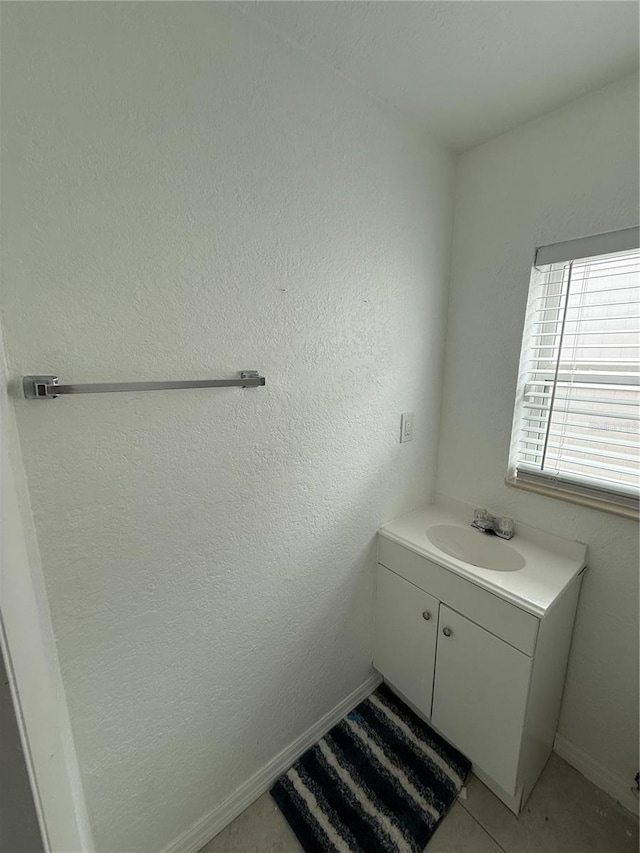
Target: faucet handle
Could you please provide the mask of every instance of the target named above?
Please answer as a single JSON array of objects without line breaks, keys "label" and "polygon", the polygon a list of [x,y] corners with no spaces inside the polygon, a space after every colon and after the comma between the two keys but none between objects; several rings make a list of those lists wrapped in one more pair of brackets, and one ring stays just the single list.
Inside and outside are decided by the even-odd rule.
[{"label": "faucet handle", "polygon": [[502,538],[507,539],[511,539],[514,535],[514,524],[513,519],[506,517],[501,517],[496,520],[495,529],[495,533]]},{"label": "faucet handle", "polygon": [[485,508],[476,508],[474,511],[474,518],[472,524],[475,527],[481,530],[487,530],[493,528],[495,521],[495,517],[489,513]]}]

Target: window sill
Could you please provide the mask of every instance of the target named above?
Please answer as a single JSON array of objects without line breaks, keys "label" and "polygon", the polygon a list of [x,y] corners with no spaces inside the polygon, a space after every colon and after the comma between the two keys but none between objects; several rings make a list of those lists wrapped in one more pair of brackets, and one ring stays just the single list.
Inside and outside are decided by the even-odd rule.
[{"label": "window sill", "polygon": [[505,480],[506,484],[513,487],[538,494],[605,512],[636,521],[640,521],[640,513],[638,507],[634,507],[611,500],[586,495],[568,488],[534,483],[523,478],[510,477]]}]

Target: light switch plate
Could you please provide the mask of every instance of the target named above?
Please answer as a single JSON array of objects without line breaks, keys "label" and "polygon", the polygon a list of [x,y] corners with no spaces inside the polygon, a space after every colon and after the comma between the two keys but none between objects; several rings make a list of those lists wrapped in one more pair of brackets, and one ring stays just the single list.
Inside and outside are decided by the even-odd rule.
[{"label": "light switch plate", "polygon": [[401,421],[400,442],[403,443],[413,440],[414,418],[413,413],[403,413],[401,416]]}]

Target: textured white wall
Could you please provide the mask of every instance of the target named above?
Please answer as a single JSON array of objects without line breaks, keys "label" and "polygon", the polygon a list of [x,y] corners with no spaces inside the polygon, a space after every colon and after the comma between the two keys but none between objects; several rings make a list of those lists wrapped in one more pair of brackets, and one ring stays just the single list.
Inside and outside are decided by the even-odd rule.
[{"label": "textured white wall", "polygon": [[[69,381],[226,377],[243,368],[260,368],[268,378],[266,388],[100,395],[33,404],[17,398],[15,407],[60,659],[96,846],[100,851],[157,851],[207,812],[369,676],[374,534],[379,524],[428,501],[434,485],[454,167],[452,155],[395,114],[359,94],[331,71],[289,52],[221,4],[32,4],[3,5],[3,318],[10,375],[52,371]],[[400,412],[416,412],[416,440],[398,444]]]},{"label": "textured white wall", "polygon": [[459,159],[453,256],[437,491],[515,517],[546,530],[588,543],[589,570],[583,585],[558,732],[612,776],[612,785],[628,792],[638,768],[638,525],[634,522],[505,486],[515,391],[530,271],[536,246],[634,225],[638,220],[638,81],[629,78],[469,151]]}]

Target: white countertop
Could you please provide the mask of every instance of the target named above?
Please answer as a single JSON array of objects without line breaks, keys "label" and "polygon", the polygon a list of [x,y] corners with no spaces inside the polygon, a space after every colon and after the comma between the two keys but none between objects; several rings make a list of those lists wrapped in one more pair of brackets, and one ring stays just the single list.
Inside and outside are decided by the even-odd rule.
[{"label": "white countertop", "polygon": [[[521,553],[525,560],[524,568],[516,571],[494,571],[469,564],[449,555],[432,544],[427,537],[427,530],[435,524],[452,524],[469,526],[473,516],[473,509],[465,505],[443,498],[438,502],[384,525],[379,531],[380,535],[395,542],[480,586],[538,617],[544,617],[561,593],[586,565],[586,545],[547,533],[515,521],[516,534],[507,544]],[[479,536],[488,535],[478,531]]]}]

